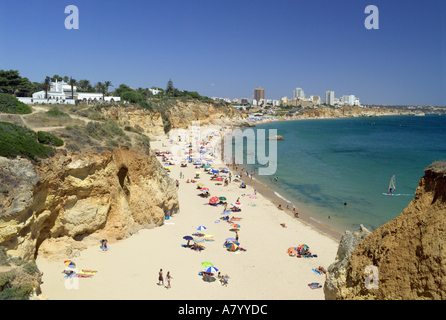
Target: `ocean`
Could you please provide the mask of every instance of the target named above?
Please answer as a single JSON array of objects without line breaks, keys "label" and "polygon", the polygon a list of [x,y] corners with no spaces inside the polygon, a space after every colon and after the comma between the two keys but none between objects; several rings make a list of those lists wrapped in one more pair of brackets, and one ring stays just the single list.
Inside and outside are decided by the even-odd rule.
[{"label": "ocean", "polygon": [[[254,179],[264,184],[284,200],[282,207],[294,205],[298,208],[310,213],[312,219],[342,232],[346,230],[358,230],[360,223],[372,231],[399,215],[413,199],[419,180],[424,174],[423,170],[434,161],[446,160],[446,115],[435,115],[421,116],[383,116],[376,118],[315,119],[291,121],[279,121],[257,125],[254,130],[265,129],[268,137],[268,129],[277,129],[277,133],[285,139],[277,142],[277,171],[271,176],[254,175]],[[393,195],[386,195],[390,179],[394,173],[396,180],[396,189]],[[258,174],[259,163],[248,165],[245,160],[242,166],[249,171],[254,170]],[[265,144],[267,156],[269,151],[268,143]],[[246,152],[246,142],[244,146]]]}]

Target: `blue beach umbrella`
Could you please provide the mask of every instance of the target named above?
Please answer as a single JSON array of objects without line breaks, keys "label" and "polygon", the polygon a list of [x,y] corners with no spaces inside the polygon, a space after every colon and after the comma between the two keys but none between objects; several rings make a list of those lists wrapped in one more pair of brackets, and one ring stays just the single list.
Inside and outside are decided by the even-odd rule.
[{"label": "blue beach umbrella", "polygon": [[207,227],[200,225],[202,226],[197,227],[196,230],[200,230],[199,231],[207,229],[205,228]]},{"label": "blue beach umbrella", "polygon": [[206,273],[215,273],[219,270],[213,266],[210,266],[204,269],[205,274]]}]

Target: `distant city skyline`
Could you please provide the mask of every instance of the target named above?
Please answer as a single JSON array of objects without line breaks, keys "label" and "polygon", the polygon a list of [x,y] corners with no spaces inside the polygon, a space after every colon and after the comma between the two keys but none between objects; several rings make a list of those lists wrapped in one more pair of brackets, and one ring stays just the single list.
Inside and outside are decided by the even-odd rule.
[{"label": "distant city skyline", "polygon": [[66,29],[65,24],[67,3],[54,0],[47,0],[44,5],[34,1],[0,1],[0,29],[2,36],[0,43],[0,70],[19,70],[21,76],[40,83],[46,76],[59,75],[88,80],[92,83],[106,80],[111,81],[115,88],[122,84],[135,88],[165,87],[170,78],[179,90],[196,91],[202,95],[233,98],[251,97],[254,87],[265,88],[265,98],[278,99],[285,96],[291,97],[295,88],[302,88],[307,95],[325,96],[325,92],[331,90],[339,97],[355,94],[365,104],[408,105],[446,105],[444,90],[446,84],[446,1],[436,0],[427,1],[377,0],[372,3],[379,9],[379,29],[367,29],[364,22],[369,15],[364,12],[370,1],[352,0],[299,2],[286,0],[270,1],[265,0],[253,1],[200,1],[188,2],[177,0],[154,2],[95,1],[79,0],[72,3],[79,9],[79,29]]}]

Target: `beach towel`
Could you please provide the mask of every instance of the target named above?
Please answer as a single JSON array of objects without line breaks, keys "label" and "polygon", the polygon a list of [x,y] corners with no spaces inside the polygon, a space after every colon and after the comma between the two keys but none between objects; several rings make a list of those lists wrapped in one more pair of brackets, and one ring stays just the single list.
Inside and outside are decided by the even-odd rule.
[{"label": "beach towel", "polygon": [[323,288],[321,287],[323,286],[318,283],[311,283],[307,285],[312,289]]},{"label": "beach towel", "polygon": [[320,275],[322,274],[322,273],[316,270],[317,269],[313,269],[311,270]]},{"label": "beach towel", "polygon": [[215,223],[219,223],[220,221],[221,220],[216,220]]}]

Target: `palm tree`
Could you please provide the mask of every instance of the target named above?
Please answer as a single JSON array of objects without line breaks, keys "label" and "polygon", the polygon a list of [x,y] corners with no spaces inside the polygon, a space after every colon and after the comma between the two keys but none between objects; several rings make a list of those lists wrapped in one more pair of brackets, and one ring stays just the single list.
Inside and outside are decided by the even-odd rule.
[{"label": "palm tree", "polygon": [[105,99],[105,94],[106,88],[105,84],[104,84],[101,82],[97,82],[95,86],[96,91],[103,94],[103,102]]},{"label": "palm tree", "polygon": [[68,83],[70,86],[71,84],[71,91],[72,95],[71,98],[74,99],[74,88],[73,88],[76,84],[77,86],[76,80],[71,77],[70,78],[70,79]]},{"label": "palm tree", "polygon": [[105,81],[104,83],[107,95],[109,91],[108,90],[110,89],[107,89],[111,86],[113,87],[112,83],[109,81]]},{"label": "palm tree", "polygon": [[51,78],[48,76],[47,75],[44,81],[45,98],[46,99],[47,99],[47,95],[49,86],[50,86]]}]

